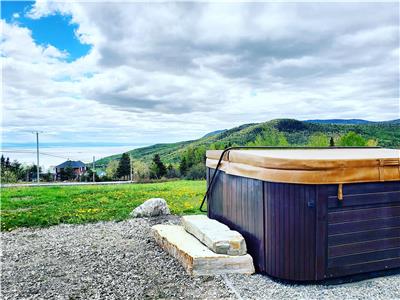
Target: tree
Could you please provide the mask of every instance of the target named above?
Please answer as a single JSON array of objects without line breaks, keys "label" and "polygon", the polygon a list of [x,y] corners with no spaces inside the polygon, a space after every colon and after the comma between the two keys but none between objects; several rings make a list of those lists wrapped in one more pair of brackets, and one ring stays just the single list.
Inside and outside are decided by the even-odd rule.
[{"label": "tree", "polygon": [[53,174],[49,171],[48,171],[42,175],[42,179],[47,182],[49,182],[53,181]]},{"label": "tree", "polygon": [[5,163],[5,168],[9,168],[10,166],[10,161],[9,157],[7,157]]},{"label": "tree", "polygon": [[335,143],[333,137],[330,137],[330,147],[334,147],[335,145]]},{"label": "tree", "polygon": [[373,139],[369,139],[366,143],[366,146],[371,147],[379,146],[378,145],[378,141]]},{"label": "tree", "polygon": [[74,172],[73,168],[69,165],[68,164],[65,168],[61,169],[60,174],[61,180],[72,180],[76,178],[76,174]]},{"label": "tree", "polygon": [[[26,166],[25,171],[23,176],[24,178],[28,177],[28,180],[33,180],[37,178],[37,168],[35,164],[30,165]],[[40,166],[39,169],[39,175],[42,171],[42,169]]]},{"label": "tree", "polygon": [[198,163],[190,168],[188,171],[186,176],[184,177],[187,179],[193,180],[200,179],[204,179],[206,176],[206,168],[205,164],[201,163]]},{"label": "tree", "polygon": [[312,135],[309,139],[308,146],[313,147],[328,147],[329,145],[329,137],[324,134],[319,132]]},{"label": "tree", "polygon": [[362,136],[352,131],[349,131],[348,133],[338,139],[337,144],[340,146],[366,146],[367,142]]},{"label": "tree", "polygon": [[87,167],[86,171],[80,179],[82,181],[89,182],[93,182],[93,174],[94,176],[95,182],[97,182],[101,181],[100,178],[94,170],[88,166]]},{"label": "tree", "polygon": [[139,181],[141,180],[145,180],[150,178],[150,170],[147,164],[143,162],[139,161],[133,161],[132,165],[133,167],[133,171],[134,179]]},{"label": "tree", "polygon": [[288,146],[289,144],[284,134],[275,129],[270,129],[266,131],[256,137],[255,141],[248,143],[249,146]]},{"label": "tree", "polygon": [[152,164],[150,168],[151,172],[151,176],[154,178],[160,178],[166,175],[167,171],[165,166],[161,160],[159,154],[155,154],[153,158],[153,160]]},{"label": "tree", "polygon": [[169,178],[175,178],[179,177],[179,175],[177,171],[172,164],[169,164],[167,168],[167,172],[166,177]]},{"label": "tree", "polygon": [[119,162],[118,168],[117,171],[117,175],[119,178],[129,176],[130,174],[131,169],[130,158],[128,153],[123,153]]},{"label": "tree", "polygon": [[112,179],[116,179],[117,175],[117,174],[119,163],[117,160],[111,160],[108,164],[106,168],[106,173],[107,177],[111,178]]},{"label": "tree", "polygon": [[1,169],[3,170],[5,166],[5,159],[4,155],[1,155]]},{"label": "tree", "polygon": [[183,177],[186,173],[188,169],[187,160],[186,162],[186,157],[184,156],[181,160],[181,162],[179,168],[181,174]]}]

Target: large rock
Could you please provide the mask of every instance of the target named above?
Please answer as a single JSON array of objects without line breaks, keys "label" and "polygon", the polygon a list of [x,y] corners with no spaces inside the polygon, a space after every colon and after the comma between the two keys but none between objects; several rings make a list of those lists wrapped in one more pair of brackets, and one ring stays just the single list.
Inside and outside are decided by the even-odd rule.
[{"label": "large rock", "polygon": [[182,223],[186,231],[193,235],[210,249],[216,253],[231,255],[245,255],[247,251],[245,240],[239,232],[231,230],[228,226],[213,219],[211,219],[204,215],[190,215],[182,217]]},{"label": "large rock", "polygon": [[151,198],[133,210],[130,215],[133,217],[150,217],[162,215],[166,215],[170,214],[170,211],[167,204],[165,200],[161,198]]},{"label": "large rock", "polygon": [[216,275],[229,273],[254,274],[254,267],[252,257],[248,254],[240,256],[231,256],[223,254],[219,254],[215,253],[186,231],[182,226],[174,225],[163,225],[159,224],[152,227],[152,232],[157,243],[172,256],[176,258],[183,266],[190,275]]}]

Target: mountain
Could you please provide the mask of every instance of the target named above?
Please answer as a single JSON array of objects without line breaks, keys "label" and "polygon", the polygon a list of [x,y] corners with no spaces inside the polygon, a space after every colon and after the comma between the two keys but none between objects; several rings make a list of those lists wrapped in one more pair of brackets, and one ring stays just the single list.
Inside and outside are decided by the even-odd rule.
[{"label": "mountain", "polygon": [[218,130],[211,132],[210,132],[203,136],[203,138],[210,137],[221,133],[226,131],[228,129],[224,129],[222,130]]},{"label": "mountain", "polygon": [[317,119],[313,120],[305,120],[304,122],[310,123],[327,124],[366,124],[377,123],[396,124],[400,124],[400,119],[391,120],[387,121],[371,121],[360,119]]},{"label": "mountain", "polygon": [[[166,163],[179,163],[182,152],[189,147],[199,147],[210,148],[211,145],[218,143],[224,145],[244,145],[255,140],[258,135],[264,132],[264,130],[273,128],[283,133],[290,144],[299,146],[307,144],[310,136],[316,133],[321,132],[329,136],[336,137],[345,134],[351,130],[361,135],[366,139],[373,139],[378,140],[379,146],[393,148],[400,148],[400,124],[399,120],[395,120],[388,122],[373,122],[362,120],[364,122],[352,123],[343,123],[350,120],[335,120],[344,122],[340,123],[332,123],[332,120],[316,120],[300,121],[292,119],[278,119],[260,123],[246,124],[230,129],[219,132],[212,132],[199,139],[195,140],[164,144],[158,144],[129,151],[132,158],[136,160],[141,160],[146,162],[150,162],[154,154],[159,154],[162,160]],[[122,155],[120,154],[99,159],[95,164],[104,166],[110,161],[118,158]]]}]

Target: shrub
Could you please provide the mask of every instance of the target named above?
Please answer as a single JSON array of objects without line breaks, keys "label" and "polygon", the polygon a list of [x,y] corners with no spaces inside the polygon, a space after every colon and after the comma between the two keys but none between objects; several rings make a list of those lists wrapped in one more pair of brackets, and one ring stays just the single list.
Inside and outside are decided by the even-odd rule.
[{"label": "shrub", "polygon": [[186,178],[191,180],[200,179],[204,179],[206,176],[206,168],[205,164],[201,163],[198,163],[190,168],[187,173]]}]

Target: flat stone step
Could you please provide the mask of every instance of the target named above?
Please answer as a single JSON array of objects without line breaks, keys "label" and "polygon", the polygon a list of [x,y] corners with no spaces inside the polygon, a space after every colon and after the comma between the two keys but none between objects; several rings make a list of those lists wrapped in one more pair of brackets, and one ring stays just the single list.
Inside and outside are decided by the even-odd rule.
[{"label": "flat stone step", "polygon": [[192,235],[185,231],[184,226],[174,225],[163,225],[159,224],[152,227],[153,236],[158,244],[172,256],[176,258],[183,266],[190,275],[216,275],[229,273],[254,274],[254,267],[252,257],[248,254],[240,256],[232,256],[215,253],[203,244]]},{"label": "flat stone step", "polygon": [[244,238],[239,232],[231,230],[228,226],[208,217],[204,215],[189,215],[182,217],[182,223],[186,231],[193,235],[215,253],[231,255],[245,255],[247,252],[246,243]]}]

